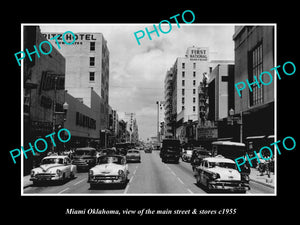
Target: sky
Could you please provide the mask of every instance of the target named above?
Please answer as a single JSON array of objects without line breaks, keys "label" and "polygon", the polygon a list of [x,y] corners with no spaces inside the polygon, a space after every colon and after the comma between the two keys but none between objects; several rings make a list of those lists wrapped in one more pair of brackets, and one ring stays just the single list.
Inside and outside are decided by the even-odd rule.
[{"label": "sky", "polygon": [[[156,101],[160,100],[164,100],[164,80],[167,72],[174,64],[177,57],[184,57],[187,48],[192,46],[199,47],[209,47],[210,60],[234,60],[234,43],[232,39],[234,28],[234,24],[180,24],[180,28],[174,23],[170,32],[166,34],[159,32],[159,38],[155,32],[151,34],[152,40],[149,39],[145,31],[146,26],[150,32],[153,28],[153,24],[158,28],[158,23],[146,24],[60,24],[40,24],[41,32],[51,32],[64,33],[65,31],[80,32],[93,32],[102,33],[107,42],[107,45],[110,53],[109,78],[109,105],[118,112],[135,112],[139,130],[139,137],[144,140],[156,135],[157,114]],[[140,44],[139,46],[133,34],[142,29],[145,33],[144,38],[140,39]],[[163,25],[161,30],[168,31],[169,25]]]}]

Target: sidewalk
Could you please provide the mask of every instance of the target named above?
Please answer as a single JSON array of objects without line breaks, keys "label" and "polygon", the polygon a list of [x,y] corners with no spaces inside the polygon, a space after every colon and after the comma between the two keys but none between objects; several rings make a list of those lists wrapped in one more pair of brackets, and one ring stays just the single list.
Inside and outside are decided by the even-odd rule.
[{"label": "sidewalk", "polygon": [[258,183],[269,187],[273,188],[275,187],[275,183],[274,178],[275,180],[274,174],[272,171],[270,174],[270,179],[268,176],[265,171],[262,176],[261,173],[257,170],[259,169],[251,168],[251,172],[249,176],[250,181]]},{"label": "sidewalk", "polygon": [[30,175],[25,175],[27,176],[23,176],[23,189],[29,187],[31,184],[32,186],[32,181],[30,181]]}]

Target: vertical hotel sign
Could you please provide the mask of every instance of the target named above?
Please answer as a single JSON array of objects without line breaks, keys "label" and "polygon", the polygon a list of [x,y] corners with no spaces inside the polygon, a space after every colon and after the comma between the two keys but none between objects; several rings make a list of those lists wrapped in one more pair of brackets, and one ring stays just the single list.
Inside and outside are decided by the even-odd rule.
[{"label": "vertical hotel sign", "polygon": [[193,48],[188,48],[188,50],[187,54],[190,60],[193,61],[208,61],[208,48],[200,47],[191,47]]}]

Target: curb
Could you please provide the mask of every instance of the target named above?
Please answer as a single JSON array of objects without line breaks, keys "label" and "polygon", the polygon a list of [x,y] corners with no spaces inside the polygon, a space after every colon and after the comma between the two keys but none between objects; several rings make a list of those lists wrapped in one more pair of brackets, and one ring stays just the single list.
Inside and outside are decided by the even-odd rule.
[{"label": "curb", "polygon": [[23,189],[24,189],[32,185],[34,183],[27,178],[28,180],[29,181],[26,180],[25,182],[26,177],[25,179],[26,176],[24,176],[23,179]]},{"label": "curb", "polygon": [[274,189],[275,188],[274,185],[269,184],[261,181],[258,181],[249,177],[249,179],[252,183],[253,182],[266,186]]}]

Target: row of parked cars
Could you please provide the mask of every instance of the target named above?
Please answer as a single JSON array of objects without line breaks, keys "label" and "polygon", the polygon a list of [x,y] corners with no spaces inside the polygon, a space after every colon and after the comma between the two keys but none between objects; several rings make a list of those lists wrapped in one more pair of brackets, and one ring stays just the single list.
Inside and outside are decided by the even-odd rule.
[{"label": "row of parked cars", "polygon": [[63,181],[74,178],[76,171],[88,171],[88,184],[89,182],[92,189],[98,184],[119,184],[125,187],[127,183],[129,171],[127,162],[141,162],[141,157],[139,151],[134,149],[129,150],[112,148],[98,151],[94,148],[88,147],[79,148],[74,151],[66,152],[62,155],[52,154],[42,159],[40,165],[32,170],[30,179],[34,185],[40,182],[47,181]]}]

